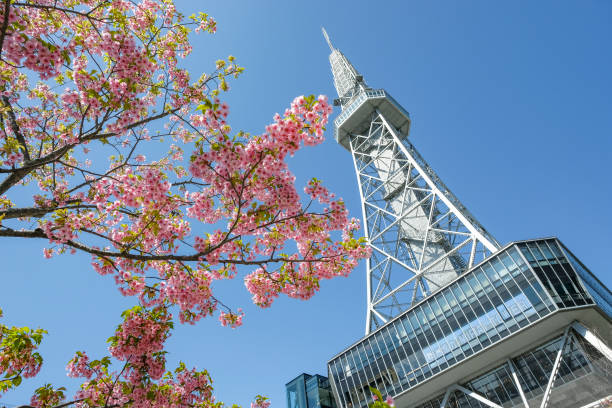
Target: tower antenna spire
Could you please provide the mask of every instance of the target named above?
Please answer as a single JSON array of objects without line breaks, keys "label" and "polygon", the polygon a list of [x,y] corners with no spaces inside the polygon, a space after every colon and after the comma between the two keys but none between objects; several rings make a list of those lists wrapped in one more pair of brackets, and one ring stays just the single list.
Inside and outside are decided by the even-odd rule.
[{"label": "tower antenna spire", "polygon": [[322,29],[323,35],[327,43],[330,48],[331,51],[334,51],[334,48],[326,31],[324,27],[322,27]]}]

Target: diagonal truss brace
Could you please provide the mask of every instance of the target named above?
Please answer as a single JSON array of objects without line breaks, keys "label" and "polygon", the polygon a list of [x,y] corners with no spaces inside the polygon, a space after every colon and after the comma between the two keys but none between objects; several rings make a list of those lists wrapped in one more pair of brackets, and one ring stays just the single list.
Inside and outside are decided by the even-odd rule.
[{"label": "diagonal truss brace", "polygon": [[463,213],[463,211],[460,211],[440,189],[423,168],[419,164],[414,157],[412,157],[404,145],[399,139],[397,131],[386,120],[379,112],[377,112],[387,128],[391,131],[395,142],[397,143],[413,166],[414,166],[429,186],[435,193],[451,210],[461,221],[467,228],[474,237],[485,245],[489,251],[494,252],[499,248],[499,244],[490,240],[490,238],[484,236],[484,235]]},{"label": "diagonal truss brace", "polygon": [[560,365],[563,353],[564,353],[566,345],[568,344],[569,332],[571,326],[568,326],[565,330],[562,339],[561,344],[556,356],[546,389],[541,402],[540,408],[547,408],[552,388],[554,384]]},{"label": "diagonal truss brace", "polygon": [[[560,347],[556,354],[552,369],[549,375],[547,386],[541,400],[540,408],[547,408],[549,405],[551,393],[558,374],[561,362],[566,348],[572,341],[581,349],[580,343],[577,340],[575,334],[579,335],[602,354],[607,360],[612,361],[612,349],[593,332],[588,327],[577,321],[575,321],[565,328],[561,341]],[[490,400],[478,393],[462,386],[458,384],[453,384],[447,388],[440,406],[440,408],[448,408],[448,403],[454,391],[459,391],[474,399],[490,407],[497,408],[502,408],[501,406]],[[510,372],[525,408],[529,407],[524,391],[517,375],[515,364],[512,359],[507,359],[506,364],[510,367]],[[597,402],[584,407],[597,406]],[[591,364],[587,359],[587,363]]]},{"label": "diagonal truss brace", "polygon": [[448,401],[450,397],[454,391],[459,391],[472,398],[482,403],[483,404],[493,408],[503,408],[503,407],[491,401],[480,394],[474,391],[468,389],[457,384],[454,384],[448,388],[445,394],[442,402],[440,408],[447,408]]},{"label": "diagonal truss brace", "polygon": [[367,261],[367,292],[368,302],[366,324],[366,334],[381,326],[476,263],[477,253],[487,254],[497,251],[499,244],[480,226],[440,180],[418,153],[388,121],[381,112],[375,110],[370,120],[369,127],[366,134],[352,134],[349,141],[361,196],[365,232],[376,255],[375,260]]},{"label": "diagonal truss brace", "polygon": [[581,323],[576,321],[572,323],[572,329],[581,336],[587,341],[604,356],[610,361],[612,361],[612,349],[605,344],[595,333]]},{"label": "diagonal truss brace", "polygon": [[509,360],[508,358],[507,363],[510,369],[511,374],[516,387],[518,391],[524,406],[524,408],[530,408],[525,394],[523,390],[517,374],[516,369],[514,362],[510,359]]}]

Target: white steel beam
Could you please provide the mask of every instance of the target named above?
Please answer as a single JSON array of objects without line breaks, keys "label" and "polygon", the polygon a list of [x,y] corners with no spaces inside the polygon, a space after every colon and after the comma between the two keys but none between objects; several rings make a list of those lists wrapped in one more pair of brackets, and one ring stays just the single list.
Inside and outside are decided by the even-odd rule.
[{"label": "white steel beam", "polygon": [[470,268],[474,265],[475,253],[476,255],[477,242],[478,241],[474,240],[472,242],[472,247],[470,253],[469,261],[468,264],[468,268]]},{"label": "white steel beam", "polygon": [[587,363],[592,372],[596,371],[596,369],[588,355],[580,343],[577,337],[574,333],[574,332],[570,331],[570,339],[583,356],[584,356]]},{"label": "white steel beam", "polygon": [[439,408],[447,408],[446,406],[454,390],[455,391],[460,391],[469,397],[474,399],[492,408],[505,408],[484,397],[475,391],[470,390],[458,384],[454,384],[447,388]]},{"label": "white steel beam", "polygon": [[590,329],[579,322],[573,322],[571,327],[587,341],[595,348],[605,357],[612,362],[612,350],[594,333]]},{"label": "white steel beam", "polygon": [[571,326],[568,326],[565,330],[562,338],[559,350],[556,356],[546,389],[542,398],[540,408],[546,408],[548,405],[550,394],[556,378],[561,361],[562,357],[564,351],[569,338],[568,334]]},{"label": "white steel beam", "polygon": [[[387,294],[382,298],[378,299],[376,303],[379,303],[403,288],[411,282],[417,278],[422,277],[423,274],[427,272],[431,269],[438,263],[448,258],[449,256],[454,254],[469,242],[472,240],[467,239],[447,253],[445,256],[441,257],[432,263],[422,270],[414,273],[416,274],[411,277],[401,284],[396,287],[393,291]],[[382,253],[385,253],[377,248],[373,248]]]},{"label": "white steel beam", "polygon": [[[367,264],[367,313],[366,334],[408,308],[422,297],[437,289],[474,264],[477,248],[483,248],[493,253],[500,246],[482,233],[483,229],[475,224],[455,198],[449,199],[447,188],[442,189],[436,184],[439,180],[418,155],[414,156],[401,142],[396,130],[377,110],[371,118],[367,135],[351,135],[349,139],[362,205],[365,232],[370,241],[370,246],[388,260],[378,259],[377,265]],[[411,284],[413,292],[411,301],[402,297],[405,290]],[[462,249],[469,244],[469,255]],[[406,276],[402,276],[401,268],[406,269]]]},{"label": "white steel beam", "polygon": [[372,312],[380,319],[385,323],[389,320],[388,319],[382,316],[376,309],[372,308],[371,311]]},{"label": "white steel beam", "polygon": [[480,394],[474,391],[468,389],[458,384],[454,384],[448,387],[441,403],[440,408],[446,408],[451,395],[455,391],[459,391],[472,398],[492,408],[503,408],[503,407],[491,401]]},{"label": "white steel beam", "polygon": [[440,408],[446,408],[448,401],[454,389],[453,385],[446,390],[446,391],[443,398]]},{"label": "white steel beam", "polygon": [[446,196],[446,195],[441,192],[433,181],[420,165],[407,150],[399,138],[397,133],[393,126],[388,123],[384,117],[377,111],[378,115],[385,124],[387,128],[391,130],[393,137],[413,166],[421,175],[427,183],[437,194],[440,198],[447,206],[449,208],[453,209],[454,213],[462,222],[477,238],[489,251],[494,252],[500,248],[497,244],[490,241],[479,231],[475,228],[471,221],[466,218]]},{"label": "white steel beam", "polygon": [[515,383],[515,385],[518,391],[522,401],[525,408],[530,408],[518,377],[515,366],[512,360],[508,359],[507,363],[510,369],[512,377]]},{"label": "white steel beam", "polygon": [[[371,287],[371,263],[369,257],[366,262],[367,274],[366,284],[367,288],[367,309],[365,334],[368,334],[371,330],[371,322],[372,318],[371,313],[371,305],[370,307],[372,290]],[[362,194],[363,189],[361,183],[359,176],[357,178],[359,186],[359,191],[361,196],[362,212],[362,218],[364,221],[363,226],[365,235],[369,237],[369,233],[365,206],[365,201]],[[353,158],[355,170],[357,175],[359,175],[356,159],[354,153],[352,153]],[[352,142],[352,140],[349,140],[350,146],[352,151],[354,152]]]},{"label": "white steel beam", "polygon": [[460,391],[472,398],[473,398],[486,405],[493,408],[503,408],[503,407],[491,401],[479,394],[474,391],[470,390],[459,385],[456,385],[455,388]]}]

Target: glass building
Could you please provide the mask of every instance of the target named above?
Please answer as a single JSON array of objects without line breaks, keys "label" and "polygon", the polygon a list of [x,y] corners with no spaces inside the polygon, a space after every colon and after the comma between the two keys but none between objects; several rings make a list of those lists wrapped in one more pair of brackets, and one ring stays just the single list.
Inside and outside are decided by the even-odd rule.
[{"label": "glass building", "polygon": [[336,406],[329,381],[326,377],[319,375],[311,375],[303,373],[288,383],[286,385],[287,408],[336,408]]},{"label": "glass building", "polygon": [[[578,407],[612,394],[612,371],[609,366],[609,348],[604,344],[592,344],[584,334],[584,327],[606,328],[597,338],[612,339],[612,293],[556,239],[543,239],[510,244],[388,323],[331,359],[328,365],[329,377],[341,408],[366,407],[371,400],[370,385],[396,398],[397,406],[439,407],[524,406],[540,406],[533,402],[543,397],[555,367],[554,377],[549,399],[559,398],[553,407]],[[482,403],[474,395],[498,405]],[[561,349],[561,356],[555,368],[556,355]],[[484,370],[482,374],[468,378],[473,374]]]}]

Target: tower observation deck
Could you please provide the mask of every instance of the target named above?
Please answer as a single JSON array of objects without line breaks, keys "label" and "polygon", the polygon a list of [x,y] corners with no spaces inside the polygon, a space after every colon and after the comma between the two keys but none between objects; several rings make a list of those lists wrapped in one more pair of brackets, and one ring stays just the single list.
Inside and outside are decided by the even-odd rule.
[{"label": "tower observation deck", "polygon": [[365,232],[373,251],[367,263],[367,311],[365,336],[329,360],[328,375],[338,408],[367,408],[372,401],[369,386],[395,398],[396,408],[505,408],[509,407],[542,408],[600,408],[612,406],[612,293],[556,238],[514,242],[502,247],[476,220],[446,186],[409,141],[410,116],[385,90],[371,88],[342,52],[335,48],[324,29],[324,35],[331,50],[329,59],[338,96],[334,101],[342,110],[334,122],[336,141],[350,152],[353,158],[361,200]]}]

